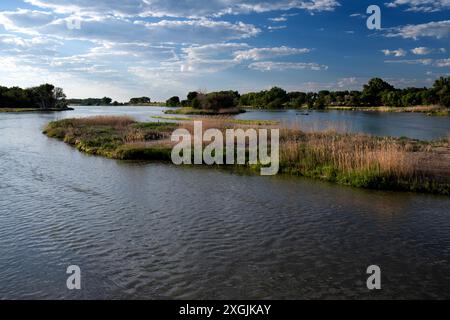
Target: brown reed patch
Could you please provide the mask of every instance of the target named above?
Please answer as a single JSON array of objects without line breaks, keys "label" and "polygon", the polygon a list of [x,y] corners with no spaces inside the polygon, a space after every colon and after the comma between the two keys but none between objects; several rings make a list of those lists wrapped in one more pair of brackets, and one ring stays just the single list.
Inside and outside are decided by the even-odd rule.
[{"label": "brown reed patch", "polygon": [[76,119],[74,120],[78,125],[97,126],[106,126],[121,127],[125,127],[131,124],[136,122],[132,117],[126,116],[93,116],[95,117],[83,118]]}]

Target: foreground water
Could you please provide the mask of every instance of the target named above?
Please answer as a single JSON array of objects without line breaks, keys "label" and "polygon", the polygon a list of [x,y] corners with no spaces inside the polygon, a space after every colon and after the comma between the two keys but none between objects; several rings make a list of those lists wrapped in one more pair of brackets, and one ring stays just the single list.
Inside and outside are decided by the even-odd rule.
[{"label": "foreground water", "polygon": [[[123,162],[85,155],[58,141],[50,139],[40,133],[46,122],[64,117],[84,116],[102,113],[102,108],[80,108],[73,112],[54,114],[6,114],[0,116],[0,298],[187,298],[212,299],[269,298],[290,299],[313,298],[450,298],[450,199],[446,197],[405,193],[378,192],[353,189],[297,178],[247,176],[211,169],[184,168],[164,164]],[[366,268],[374,263],[382,268],[382,291],[369,292],[366,287]],[[66,267],[74,263],[82,269],[82,290],[74,292],[66,289]],[[113,113],[130,114],[142,120],[162,111],[154,108],[139,109],[121,108]]]}]

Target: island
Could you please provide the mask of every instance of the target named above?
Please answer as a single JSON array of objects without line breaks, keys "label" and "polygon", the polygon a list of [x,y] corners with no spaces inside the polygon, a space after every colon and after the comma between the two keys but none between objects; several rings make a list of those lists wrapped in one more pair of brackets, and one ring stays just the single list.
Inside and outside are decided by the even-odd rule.
[{"label": "island", "polygon": [[[278,124],[255,120],[249,121],[241,121],[229,118],[218,117],[214,118],[202,118],[204,128],[216,128],[223,132],[229,128],[280,128],[280,169],[279,174],[308,177],[349,186],[374,189],[422,192],[450,195],[450,138],[428,142],[405,138],[381,137],[351,133],[340,133],[335,131],[315,132],[305,132],[290,128],[281,128]],[[89,118],[61,120],[49,123],[43,131],[49,137],[59,139],[75,147],[84,153],[122,160],[154,160],[171,162],[171,153],[175,143],[170,140],[174,130],[180,128],[193,132],[193,119],[184,119],[176,123],[162,122],[138,122],[127,116],[98,116]],[[239,166],[225,165],[221,167],[252,172],[260,169],[262,165],[249,165]]]},{"label": "island", "polygon": [[218,92],[205,93],[197,92],[189,92],[186,100],[180,101],[179,97],[175,96],[166,101],[166,106],[171,107],[181,107],[180,109],[164,111],[167,114],[200,115],[234,115],[246,112],[245,109],[239,107],[240,95],[237,91],[222,91]]}]

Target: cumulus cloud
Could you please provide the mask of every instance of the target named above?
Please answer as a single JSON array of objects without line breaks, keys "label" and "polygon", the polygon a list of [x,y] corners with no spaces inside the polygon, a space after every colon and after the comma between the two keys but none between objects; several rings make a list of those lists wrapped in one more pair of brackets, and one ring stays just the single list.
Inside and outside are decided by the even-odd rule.
[{"label": "cumulus cloud", "polygon": [[416,47],[411,50],[412,53],[416,55],[428,55],[434,53],[445,53],[447,49],[443,48],[435,49],[424,47]]},{"label": "cumulus cloud", "polygon": [[389,37],[401,37],[407,39],[417,39],[423,37],[431,37],[439,39],[445,38],[450,35],[450,20],[446,20],[444,21],[438,21],[421,24],[413,25],[407,25],[388,29],[386,36]]},{"label": "cumulus cloud", "polygon": [[420,12],[435,12],[450,9],[450,0],[395,0],[385,4],[387,7],[394,8],[402,6],[407,6],[407,11]]},{"label": "cumulus cloud", "polygon": [[396,50],[390,50],[386,49],[382,50],[385,56],[389,56],[402,57],[406,56],[407,52],[404,50],[400,48]]}]

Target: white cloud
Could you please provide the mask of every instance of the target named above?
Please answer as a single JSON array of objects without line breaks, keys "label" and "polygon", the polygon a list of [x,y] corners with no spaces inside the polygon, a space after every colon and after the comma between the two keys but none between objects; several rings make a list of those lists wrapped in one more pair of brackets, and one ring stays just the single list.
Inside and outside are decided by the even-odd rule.
[{"label": "white cloud", "polygon": [[31,34],[38,34],[34,30],[34,28],[43,26],[52,22],[55,19],[51,13],[40,11],[19,9],[16,11],[6,11],[0,12],[0,25],[3,25],[6,30],[10,31],[26,33]]},{"label": "white cloud", "polygon": [[354,13],[349,16],[355,18],[359,18],[363,19],[367,17],[365,14],[359,13]]},{"label": "white cloud", "polygon": [[266,12],[282,10],[301,9],[313,12],[318,11],[333,11],[340,4],[335,0],[306,0],[302,1],[298,0],[261,1],[255,0],[199,0],[195,1],[183,0],[98,0],[94,1],[82,0],[25,0],[26,2],[42,8],[48,8],[60,13],[77,13],[91,15],[108,14],[122,16],[145,16],[162,17],[166,16],[177,17],[192,17],[221,16],[227,14],[238,14],[256,12]]},{"label": "white cloud", "polygon": [[[239,80],[239,74],[215,73],[234,68],[244,70],[327,70],[326,66],[315,63],[294,62],[295,56],[311,52],[309,48],[294,48],[285,46],[257,48],[243,42],[264,32],[253,24],[238,21],[241,17],[225,15],[276,11],[274,22],[282,22],[299,13],[280,12],[298,8],[309,12],[333,11],[339,4],[334,0],[281,0],[277,1],[237,0],[182,1],[140,0],[25,0],[31,4],[37,6],[38,10],[20,9],[13,11],[0,11],[0,27],[6,34],[0,34],[0,60],[2,67],[1,84],[30,86],[48,82],[64,87],[69,96],[108,95],[120,101],[133,94],[150,90],[157,92],[158,98],[183,92],[188,88],[210,82],[219,87],[225,85],[227,76],[231,87]],[[80,21],[80,29],[69,28],[69,23],[74,17]],[[280,23],[268,28],[274,30],[287,27]],[[289,56],[291,62],[265,60],[280,60]],[[263,76],[254,83],[265,81]]]},{"label": "white cloud", "polygon": [[395,0],[385,4],[387,7],[394,8],[402,6],[406,6],[408,7],[407,11],[422,12],[434,12],[446,10],[450,9],[450,0]]},{"label": "white cloud", "polygon": [[402,57],[406,56],[407,52],[404,50],[400,48],[396,50],[390,50],[386,49],[382,50],[385,56],[389,56]]},{"label": "white cloud", "polygon": [[397,63],[401,64],[420,65],[428,66],[441,67],[450,67],[450,58],[445,58],[447,59],[440,59],[436,60],[432,59],[422,59],[402,60],[387,60],[384,62],[389,63]]},{"label": "white cloud", "polygon": [[401,37],[407,39],[417,39],[421,37],[431,37],[435,38],[440,39],[450,36],[450,20],[446,20],[444,21],[439,21],[426,23],[422,24],[401,26],[388,29],[386,36],[389,37]]},{"label": "white cloud", "polygon": [[250,64],[249,67],[251,69],[261,71],[275,71],[298,70],[312,70],[316,71],[323,70],[327,70],[329,67],[315,63],[291,62],[279,62],[265,61],[263,62],[255,62]]},{"label": "white cloud", "polygon": [[245,50],[235,52],[235,59],[239,61],[246,60],[254,60],[256,61],[269,58],[288,56],[308,53],[312,50],[308,48],[294,48],[283,46],[282,47],[262,48],[256,48]]},{"label": "white cloud", "polygon": [[389,63],[396,63],[402,64],[421,65],[430,65],[433,63],[433,59],[413,59],[409,60],[387,60],[384,62]]},{"label": "white cloud", "polygon": [[269,31],[280,30],[285,29],[288,27],[285,25],[282,25],[278,26],[270,26],[267,28]]},{"label": "white cloud", "polygon": [[439,67],[450,67],[450,58],[446,58],[448,59],[441,59],[436,61],[436,66]]},{"label": "white cloud", "polygon": [[434,53],[445,53],[447,49],[443,48],[435,49],[424,47],[418,47],[413,49],[412,48],[411,52],[416,55],[428,55]]},{"label": "white cloud", "polygon": [[427,55],[431,53],[431,50],[429,48],[423,47],[418,47],[413,49],[412,48],[411,52],[416,55]]},{"label": "white cloud", "polygon": [[77,39],[95,41],[128,42],[131,34],[134,41],[148,42],[203,43],[254,37],[262,31],[253,25],[240,22],[233,23],[225,21],[219,21],[208,19],[182,20],[163,20],[153,23],[116,17],[80,17],[80,29],[69,28],[68,23],[72,17],[61,18],[50,14],[26,10],[19,10],[14,12],[6,12],[0,13],[0,24],[8,30],[37,35],[48,35],[65,39]]},{"label": "white cloud", "polygon": [[286,22],[288,19],[286,17],[282,16],[281,17],[269,18],[269,21],[276,22]]},{"label": "white cloud", "polygon": [[174,65],[179,65],[181,72],[216,72],[244,64],[248,61],[259,61],[264,59],[291,56],[307,53],[312,49],[304,48],[293,48],[284,46],[280,47],[256,48],[251,48],[248,44],[242,43],[219,43],[200,46],[193,46],[183,49],[184,55],[180,57],[180,60],[171,64],[171,68]]}]

